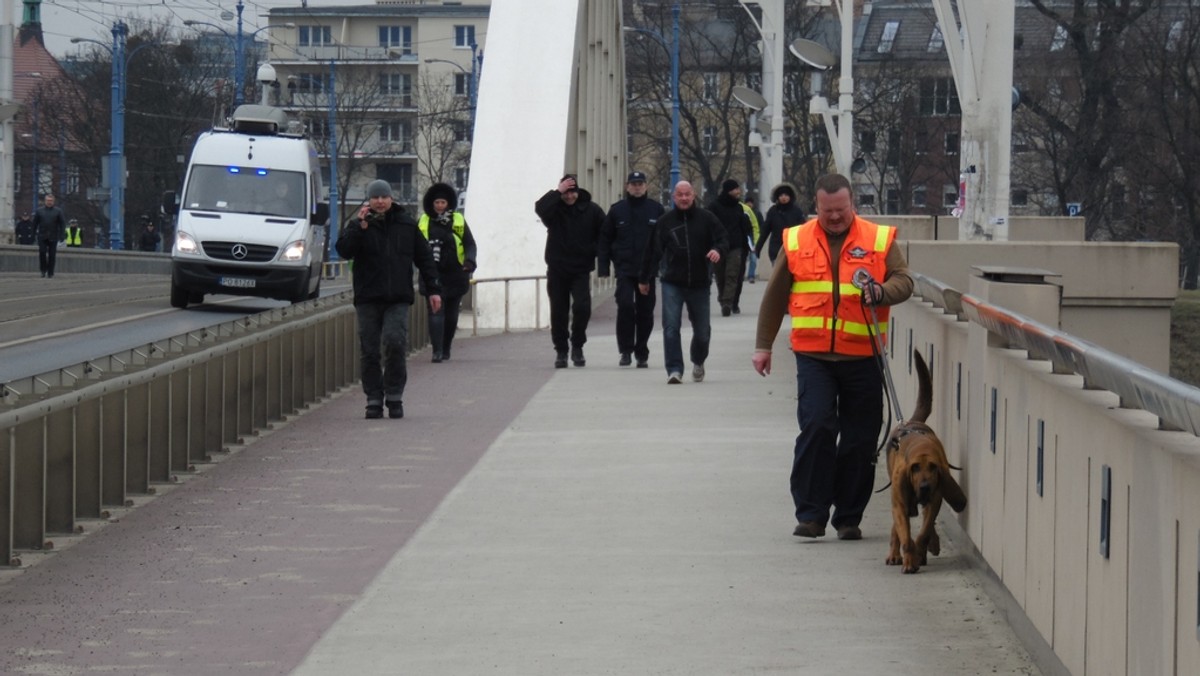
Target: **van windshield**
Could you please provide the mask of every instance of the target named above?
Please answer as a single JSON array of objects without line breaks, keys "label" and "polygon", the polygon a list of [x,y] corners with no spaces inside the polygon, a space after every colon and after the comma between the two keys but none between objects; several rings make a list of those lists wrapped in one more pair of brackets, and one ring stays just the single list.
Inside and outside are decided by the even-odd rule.
[{"label": "van windshield", "polygon": [[184,209],[255,214],[300,218],[307,218],[306,182],[304,173],[251,167],[194,165],[191,170],[187,188],[182,204]]}]

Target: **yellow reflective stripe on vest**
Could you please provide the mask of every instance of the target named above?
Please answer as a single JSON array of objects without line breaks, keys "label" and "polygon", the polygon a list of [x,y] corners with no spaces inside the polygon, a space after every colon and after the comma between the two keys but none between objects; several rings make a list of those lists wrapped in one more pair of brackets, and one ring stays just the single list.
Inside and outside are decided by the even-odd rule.
[{"label": "yellow reflective stripe on vest", "polygon": [[874,246],[874,250],[878,252],[882,252],[886,250],[890,233],[896,229],[892,226],[881,226],[877,226],[876,236]]},{"label": "yellow reflective stripe on vest", "polygon": [[[792,316],[791,321],[791,329],[816,329],[820,330],[833,329],[848,334],[858,336],[869,336],[874,332],[873,328],[866,324],[841,320],[836,320],[836,327],[833,320],[819,316]],[[880,324],[880,333],[886,335],[888,330],[885,322]]]},{"label": "yellow reflective stripe on vest", "polygon": [[791,289],[792,293],[831,293],[833,286],[832,282],[828,280],[793,282]]},{"label": "yellow reflective stripe on vest", "polygon": [[799,226],[794,226],[784,230],[784,237],[786,250],[791,251],[798,249],[798,242]]}]

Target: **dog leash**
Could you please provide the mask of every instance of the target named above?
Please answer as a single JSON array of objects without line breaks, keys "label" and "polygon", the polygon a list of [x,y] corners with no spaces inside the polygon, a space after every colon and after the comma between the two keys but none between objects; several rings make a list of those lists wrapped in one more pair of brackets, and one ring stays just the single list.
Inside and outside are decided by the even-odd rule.
[{"label": "dog leash", "polygon": [[[871,323],[868,328],[868,332],[872,347],[883,378],[885,390],[889,397],[896,419],[897,424],[902,424],[905,419],[901,411],[897,392],[893,382],[884,342],[880,327],[874,302],[868,303],[865,294],[860,297],[862,302],[868,309]],[[882,285],[877,282],[866,268],[860,268],[852,275],[852,284],[862,292],[878,286],[882,300]]]}]

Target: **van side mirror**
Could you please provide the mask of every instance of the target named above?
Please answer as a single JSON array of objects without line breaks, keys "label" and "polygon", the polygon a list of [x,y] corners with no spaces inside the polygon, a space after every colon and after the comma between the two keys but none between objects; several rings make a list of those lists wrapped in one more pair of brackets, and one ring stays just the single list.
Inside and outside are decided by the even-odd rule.
[{"label": "van side mirror", "polygon": [[326,202],[317,202],[315,212],[312,218],[312,222],[319,225],[328,223],[330,215],[330,205]]},{"label": "van side mirror", "polygon": [[165,191],[162,196],[161,207],[164,214],[178,214],[179,210],[179,205],[177,199],[177,193],[174,191]]}]

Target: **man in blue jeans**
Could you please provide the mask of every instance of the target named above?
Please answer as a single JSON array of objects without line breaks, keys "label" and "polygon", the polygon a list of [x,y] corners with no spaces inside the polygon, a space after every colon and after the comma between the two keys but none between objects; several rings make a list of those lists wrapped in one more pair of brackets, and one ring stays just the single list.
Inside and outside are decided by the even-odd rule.
[{"label": "man in blue jeans", "polygon": [[648,295],[655,276],[661,276],[661,287],[664,358],[669,384],[681,384],[684,366],[681,342],[682,309],[686,305],[693,332],[690,348],[693,381],[702,382],[705,375],[704,363],[708,355],[711,335],[710,316],[710,263],[717,263],[729,250],[725,227],[712,213],[696,205],[694,189],[688,181],[681,181],[674,186],[673,199],[676,207],[660,218],[649,240],[639,276],[639,292]]}]

